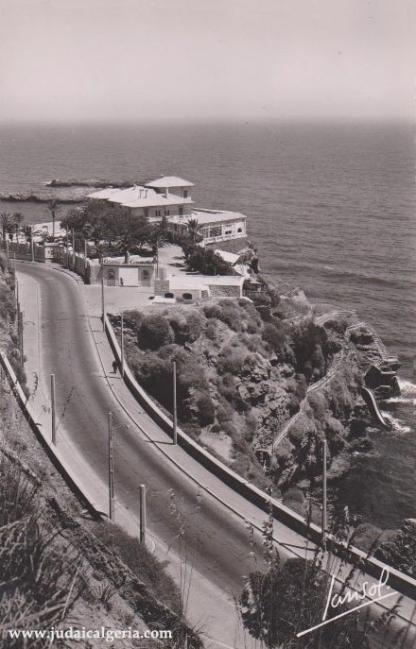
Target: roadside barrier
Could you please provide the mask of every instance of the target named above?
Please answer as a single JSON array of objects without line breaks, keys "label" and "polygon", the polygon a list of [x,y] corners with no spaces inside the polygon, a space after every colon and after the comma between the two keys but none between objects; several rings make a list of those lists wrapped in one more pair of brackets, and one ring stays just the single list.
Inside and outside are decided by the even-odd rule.
[{"label": "roadside barrier", "polygon": [[[232,489],[267,513],[271,510],[275,519],[317,545],[321,543],[322,537],[322,528],[308,521],[240,476],[213,456],[178,427],[177,432],[178,444],[195,459],[207,469],[219,478]],[[328,534],[326,538],[328,550],[359,567],[366,573],[377,579],[381,577],[383,570],[389,570],[389,585],[400,593],[416,600],[416,580],[385,564],[381,561],[373,557],[369,557],[365,552],[353,546],[349,546],[336,540],[332,535]],[[133,395],[147,413],[169,436],[173,438],[173,422],[161,409],[138,383],[135,378],[126,361],[124,361],[124,381]],[[120,369],[121,367],[121,351],[113,328],[106,314],[104,324],[108,340]]]},{"label": "roadside barrier", "polygon": [[85,489],[79,482],[68,463],[59,450],[45,435],[45,433],[37,422],[37,418],[27,397],[18,381],[14,371],[5,353],[0,350],[0,363],[5,372],[11,388],[29,425],[44,448],[49,458],[55,467],[92,516],[98,518],[105,515],[96,505],[93,499],[87,494]]}]

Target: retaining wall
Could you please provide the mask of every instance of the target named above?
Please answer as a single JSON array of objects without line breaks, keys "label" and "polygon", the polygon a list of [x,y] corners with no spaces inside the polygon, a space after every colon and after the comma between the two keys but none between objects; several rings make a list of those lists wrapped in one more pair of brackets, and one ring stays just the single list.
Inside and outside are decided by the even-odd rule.
[{"label": "retaining wall", "polygon": [[[205,450],[178,427],[178,444],[206,468],[219,478],[231,488],[264,511],[268,512],[272,510],[274,518],[299,534],[316,544],[320,544],[322,539],[322,532],[321,528],[312,523],[308,524],[306,520],[240,476]],[[416,599],[416,580],[403,574],[373,557],[368,557],[366,553],[357,548],[343,544],[334,539],[331,535],[327,535],[327,548],[338,556],[342,557],[348,562],[361,566],[366,573],[377,579],[381,576],[382,572],[387,568],[390,574],[389,585],[403,595]],[[173,422],[149,396],[137,382],[126,362],[124,362],[124,379],[131,392],[143,408],[162,429],[172,437],[173,433]],[[109,319],[105,315],[105,328],[110,346],[121,369],[121,350]]]},{"label": "retaining wall", "polygon": [[75,494],[77,495],[84,505],[94,517],[100,517],[102,514],[92,498],[87,494],[85,488],[81,486],[73,473],[69,464],[59,451],[46,436],[42,428],[37,422],[38,418],[33,411],[28,399],[18,381],[13,369],[4,352],[0,351],[0,363],[6,375],[13,392],[28,423],[38,439],[46,451],[49,458]]}]

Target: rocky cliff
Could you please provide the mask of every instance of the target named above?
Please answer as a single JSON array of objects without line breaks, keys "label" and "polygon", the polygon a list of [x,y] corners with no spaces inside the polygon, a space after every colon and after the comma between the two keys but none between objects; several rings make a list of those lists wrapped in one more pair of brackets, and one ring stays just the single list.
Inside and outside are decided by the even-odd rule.
[{"label": "rocky cliff", "polygon": [[[263,487],[272,487],[277,496],[298,484],[308,486],[321,477],[323,438],[328,442],[330,477],[335,477],[348,468],[348,458],[353,451],[368,449],[371,442],[366,432],[368,426],[374,423],[362,397],[365,373],[369,365],[368,351],[374,341],[369,339],[366,349],[352,334],[354,315],[328,309],[318,310],[309,303],[301,290],[283,291],[263,283],[259,291],[248,291],[246,298],[213,300],[196,305],[155,306],[125,314],[127,359],[138,380],[167,410],[172,411],[172,360],[177,364],[178,415],[182,427],[202,444],[246,478]],[[371,349],[372,363],[378,351]],[[120,319],[113,317],[113,323],[117,328]]]}]

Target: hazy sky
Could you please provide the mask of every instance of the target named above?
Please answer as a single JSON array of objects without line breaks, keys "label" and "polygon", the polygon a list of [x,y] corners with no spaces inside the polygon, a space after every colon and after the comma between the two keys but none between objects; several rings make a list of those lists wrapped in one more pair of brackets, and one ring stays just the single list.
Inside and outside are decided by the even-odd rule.
[{"label": "hazy sky", "polygon": [[0,119],[51,119],[236,118],[241,119],[323,117],[396,117],[413,118],[415,105],[416,31],[416,0],[0,0]]}]

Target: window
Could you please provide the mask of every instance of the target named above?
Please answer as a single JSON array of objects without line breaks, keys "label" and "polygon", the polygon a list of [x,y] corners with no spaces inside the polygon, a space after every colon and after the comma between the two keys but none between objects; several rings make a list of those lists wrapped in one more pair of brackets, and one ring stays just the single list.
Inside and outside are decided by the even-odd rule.
[{"label": "window", "polygon": [[193,298],[192,294],[188,292],[184,293],[183,292],[182,296],[184,300],[192,300]]},{"label": "window", "polygon": [[183,192],[183,196],[184,198],[188,198],[188,190],[184,190]]},{"label": "window", "polygon": [[243,231],[242,228],[243,227],[239,227],[237,230],[238,233],[241,233]]},{"label": "window", "polygon": [[221,226],[211,226],[210,229],[209,235],[210,237],[214,237],[221,236],[222,234],[222,230]]},{"label": "window", "polygon": [[174,294],[171,292],[166,292],[164,295],[165,298],[174,298]]},{"label": "window", "polygon": [[157,210],[159,209],[155,210],[155,216],[157,217],[161,217],[161,210]]},{"label": "window", "polygon": [[230,229],[226,230],[225,231],[225,235],[227,235],[232,234],[232,230]]},{"label": "window", "polygon": [[179,209],[179,216],[182,217],[183,215],[183,206],[180,206]]}]

